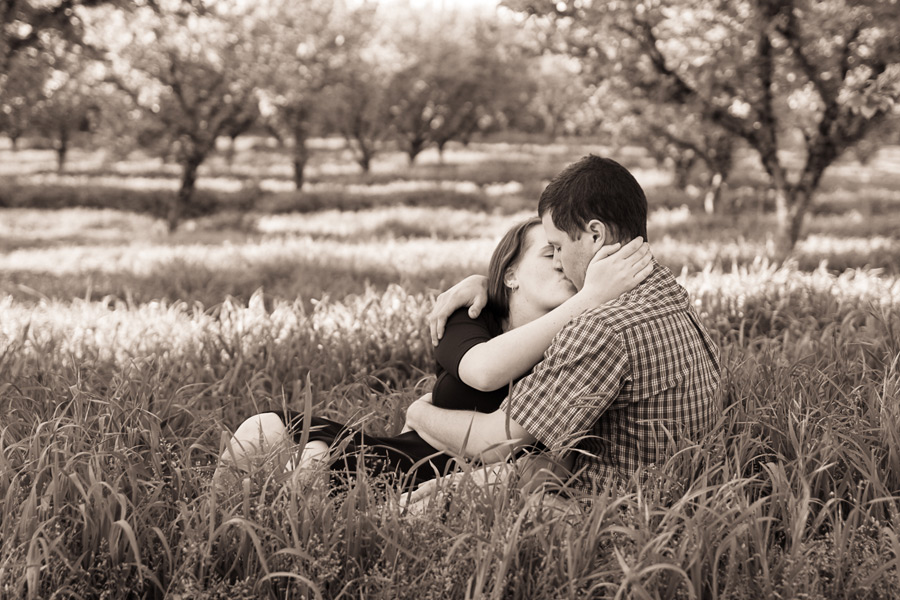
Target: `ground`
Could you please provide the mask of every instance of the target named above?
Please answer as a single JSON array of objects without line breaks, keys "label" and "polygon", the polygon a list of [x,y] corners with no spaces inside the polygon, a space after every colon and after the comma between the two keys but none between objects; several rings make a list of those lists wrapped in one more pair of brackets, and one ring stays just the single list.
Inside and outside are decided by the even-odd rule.
[{"label": "ground", "polygon": [[[151,212],[122,210],[136,194],[171,190],[177,174],[170,166],[138,157],[116,162],[88,150],[74,153],[67,175],[53,173],[53,152],[0,149],[5,205],[0,211],[0,547],[0,597],[292,597],[430,597],[579,598],[615,596],[673,598],[889,598],[900,594],[900,433],[900,174],[898,149],[885,149],[867,166],[844,162],[829,171],[793,262],[782,265],[769,261],[774,225],[752,156],[743,158],[721,215],[701,216],[697,199],[670,187],[670,178],[636,149],[621,156],[647,190],[651,208],[649,232],[653,254],[679,276],[723,352],[722,419],[712,437],[674,453],[646,483],[601,495],[578,517],[534,509],[537,498],[514,489],[463,489],[420,517],[407,516],[377,485],[364,479],[344,494],[331,495],[314,484],[258,474],[236,501],[224,502],[209,491],[210,468],[228,431],[248,415],[270,407],[311,405],[328,417],[361,419],[372,432],[396,432],[406,405],[429,387],[433,360],[424,321],[435,293],[467,273],[484,270],[495,241],[510,224],[530,214],[543,183],[564,165],[596,147],[583,141],[550,145],[485,143],[451,149],[441,163],[435,152],[408,169],[401,154],[382,155],[370,176],[359,175],[339,144],[319,142],[304,195],[292,193],[288,157],[254,142],[241,146],[232,166],[218,157],[203,168],[200,187],[225,208],[190,219],[171,235]],[[29,208],[22,198],[45,198],[46,189],[65,199],[56,210]],[[72,198],[102,198],[104,208],[78,207]]]}]

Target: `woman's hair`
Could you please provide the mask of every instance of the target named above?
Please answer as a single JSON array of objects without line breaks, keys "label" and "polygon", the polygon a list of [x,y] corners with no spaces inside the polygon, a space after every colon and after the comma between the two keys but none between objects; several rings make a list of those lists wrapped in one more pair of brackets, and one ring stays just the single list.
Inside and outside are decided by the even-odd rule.
[{"label": "woman's hair", "polygon": [[488,308],[499,320],[506,319],[509,315],[509,290],[504,281],[508,270],[516,266],[525,248],[528,233],[532,227],[541,225],[541,218],[533,217],[527,220],[517,224],[507,231],[496,247],[491,258],[488,271]]}]

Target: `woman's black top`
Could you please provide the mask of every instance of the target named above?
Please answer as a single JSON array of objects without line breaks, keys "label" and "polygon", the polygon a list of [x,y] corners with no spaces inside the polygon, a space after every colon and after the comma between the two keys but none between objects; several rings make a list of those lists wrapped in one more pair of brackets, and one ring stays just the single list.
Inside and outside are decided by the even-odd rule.
[{"label": "woman's black top", "polygon": [[475,346],[503,333],[501,325],[494,315],[485,308],[477,318],[472,319],[465,308],[458,310],[448,319],[443,336],[435,350],[437,380],[432,391],[432,401],[434,405],[445,409],[464,410],[474,410],[480,412],[492,412],[498,409],[508,391],[508,385],[492,391],[480,391],[464,383],[459,375],[459,365],[464,355]]},{"label": "woman's black top", "polygon": [[[339,423],[314,416],[310,421],[309,441],[321,440],[340,451],[331,453],[335,460],[331,466],[333,473],[343,473],[352,477],[357,472],[360,457],[364,456],[366,470],[371,474],[391,474],[405,479],[404,483],[415,485],[447,472],[453,459],[429,445],[415,432],[409,432],[390,437],[370,436]],[[459,377],[458,368],[462,357],[473,347],[503,333],[498,319],[486,308],[475,320],[469,317],[466,309],[459,309],[448,319],[443,336],[435,350],[437,380],[431,393],[434,405],[447,409],[492,412],[498,409],[508,390],[508,386],[486,392],[480,391],[464,383]],[[291,431],[295,440],[300,441],[303,429],[303,415],[299,413],[275,411],[282,416]]]}]

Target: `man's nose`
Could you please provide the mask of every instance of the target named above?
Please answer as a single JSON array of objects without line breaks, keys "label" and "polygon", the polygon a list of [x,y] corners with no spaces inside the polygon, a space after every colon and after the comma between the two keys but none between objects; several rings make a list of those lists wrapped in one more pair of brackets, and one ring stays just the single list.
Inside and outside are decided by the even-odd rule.
[{"label": "man's nose", "polygon": [[561,260],[558,252],[555,252],[553,256],[553,266],[557,271],[561,271],[563,270]]}]

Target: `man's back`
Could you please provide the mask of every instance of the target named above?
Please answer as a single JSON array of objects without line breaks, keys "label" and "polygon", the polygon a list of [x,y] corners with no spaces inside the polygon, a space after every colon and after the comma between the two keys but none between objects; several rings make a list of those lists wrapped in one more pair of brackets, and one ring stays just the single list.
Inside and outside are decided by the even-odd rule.
[{"label": "man's back", "polygon": [[576,453],[576,470],[583,470],[582,481],[586,488],[624,477],[663,458],[665,448],[671,439],[696,439],[709,431],[715,416],[719,370],[718,353],[695,312],[684,289],[679,286],[669,270],[657,265],[652,274],[638,287],[618,299],[577,317],[558,334],[541,364],[515,387],[512,395],[504,406],[511,418],[550,448],[561,448],[573,443],[583,452]]}]

